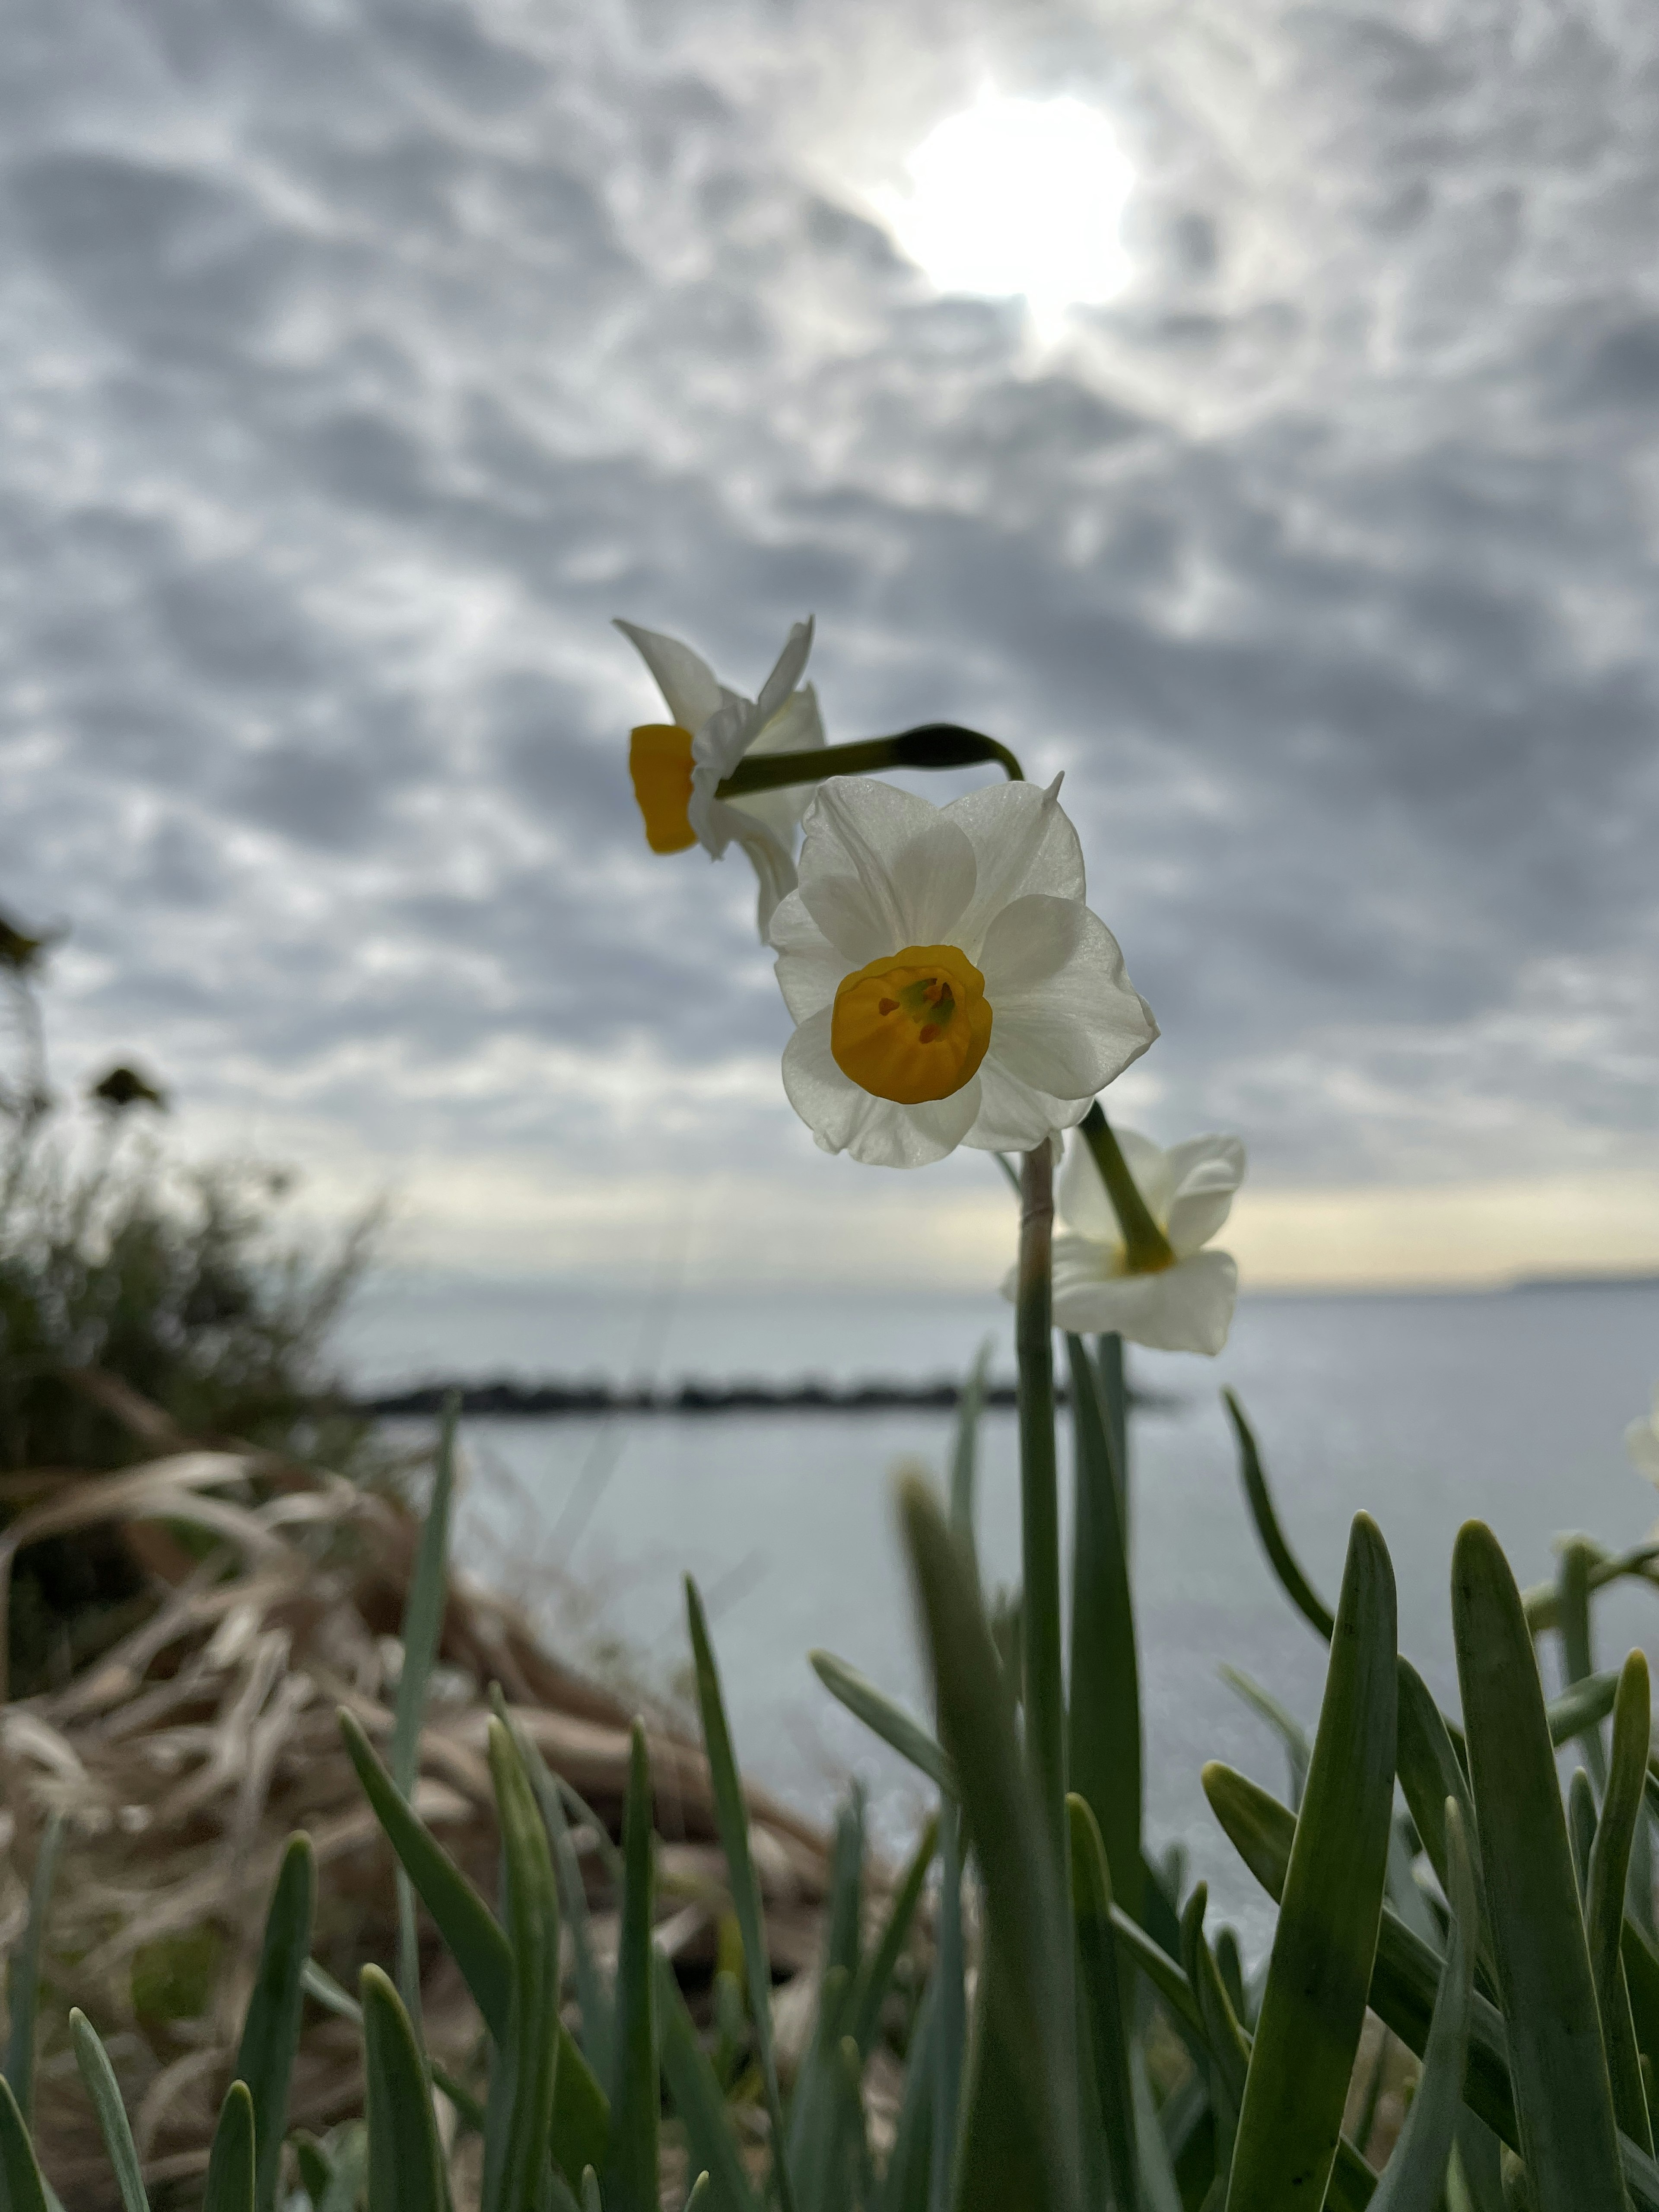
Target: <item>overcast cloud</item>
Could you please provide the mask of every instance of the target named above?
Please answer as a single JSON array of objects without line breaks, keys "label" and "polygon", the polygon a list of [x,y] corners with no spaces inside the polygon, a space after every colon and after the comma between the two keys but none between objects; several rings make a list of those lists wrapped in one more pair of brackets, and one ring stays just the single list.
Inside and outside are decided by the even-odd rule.
[{"label": "overcast cloud", "polygon": [[[64,1073],[143,1050],[189,1102],[198,1134],[295,1151],[343,1194],[450,1163],[483,1250],[527,1178],[597,1213],[629,1176],[644,1221],[676,1176],[841,1192],[863,1171],[820,1162],[776,1086],[787,1020],[753,934],[747,869],[646,853],[624,775],[626,730],[656,702],[611,615],[679,633],[752,690],[794,617],[817,615],[813,670],[832,738],[951,716],[1004,736],[1040,774],[1064,767],[1101,911],[1164,1029],[1123,1103],[1158,1134],[1239,1127],[1261,1182],[1286,1187],[1658,1170],[1659,23],[1649,0],[1091,5],[496,0],[0,0],[9,60],[1,89],[0,906],[74,924],[52,999]],[[1133,283],[1038,353],[1018,304],[935,297],[870,212],[915,144],[990,78],[1006,93],[1076,95],[1110,114],[1140,176],[1127,220]],[[936,1190],[981,1188],[982,1164],[942,1169]]]}]

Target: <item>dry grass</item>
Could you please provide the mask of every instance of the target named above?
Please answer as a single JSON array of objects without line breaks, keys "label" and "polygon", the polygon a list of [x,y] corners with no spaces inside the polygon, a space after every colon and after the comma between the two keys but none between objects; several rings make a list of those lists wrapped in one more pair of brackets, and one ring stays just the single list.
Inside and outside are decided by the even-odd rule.
[{"label": "dry grass", "polygon": [[[11,1562],[31,1540],[118,1523],[148,1575],[155,1605],[142,1624],[63,1686],[0,1711],[0,1948],[16,1943],[45,1817],[59,1811],[69,1828],[47,1933],[36,2123],[42,2161],[70,2211],[114,2203],[112,2185],[68,2049],[66,2013],[78,2002],[107,2037],[152,2182],[187,2185],[203,2171],[213,2118],[228,2080],[282,1840],[297,1827],[313,1837],[320,1876],[315,1956],[349,1987],[365,1959],[390,1961],[395,1948],[392,1861],[340,1743],[335,1709],[346,1705],[382,1747],[391,1738],[404,1610],[419,1526],[396,1500],[287,1460],[251,1451],[189,1449],[155,1411],[103,1376],[85,1379],[159,1449],[158,1456],[114,1477],[50,1472],[7,1484],[20,1512],[0,1538],[0,1652]],[[617,1698],[552,1657],[518,1607],[458,1573],[453,1578],[422,1750],[416,1806],[473,1881],[491,1895],[498,1848],[484,1750],[488,1686],[495,1680],[550,1763],[618,1833],[631,1714]],[[702,1750],[660,1720],[650,1733],[665,1944],[694,1987],[711,1969],[726,1880]],[[827,1839],[761,1790],[748,1796],[775,1964],[783,2019],[809,2016]],[[295,2075],[292,2120],[317,2132],[362,2107],[356,2032],[311,2006]],[[428,1929],[423,1956],[427,2030],[433,2053],[459,2070],[476,2046],[480,2024],[451,1961]],[[579,1832],[600,1942],[615,1936],[596,1838]]]}]

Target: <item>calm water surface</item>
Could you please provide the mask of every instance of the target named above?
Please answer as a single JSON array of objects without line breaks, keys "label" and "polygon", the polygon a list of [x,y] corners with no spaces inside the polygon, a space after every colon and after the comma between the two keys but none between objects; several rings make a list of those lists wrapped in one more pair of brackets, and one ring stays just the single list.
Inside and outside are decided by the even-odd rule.
[{"label": "calm water surface", "polygon": [[[1552,1574],[1555,1534],[1580,1528],[1613,1546],[1637,1540],[1654,1520],[1655,1496],[1626,1462],[1620,1435],[1659,1376],[1659,1289],[1643,1287],[1457,1296],[1250,1299],[1219,1361],[1139,1354],[1136,1377],[1175,1402],[1136,1416],[1132,1449],[1134,1565],[1147,1739],[1149,1831],[1158,1845],[1178,1839],[1253,1944],[1268,1926],[1255,1892],[1206,1811],[1197,1779],[1204,1759],[1222,1755],[1278,1788],[1283,1770],[1273,1739],[1217,1676],[1223,1661],[1247,1670],[1310,1723],[1317,1710],[1324,1651],[1271,1581],[1249,1522],[1218,1390],[1230,1382],[1253,1416],[1291,1538],[1316,1586],[1334,1600],[1350,1516],[1365,1507],[1382,1525],[1400,1578],[1401,1644],[1448,1703],[1455,1698],[1447,1589],[1450,1542],[1466,1516],[1491,1522],[1526,1584]],[[751,1769],[808,1805],[823,1806],[848,1771],[863,1773],[895,1832],[920,1803],[907,1771],[821,1692],[803,1654],[823,1644],[920,1706],[923,1687],[891,1519],[892,1473],[907,1461],[943,1470],[950,1423],[939,1416],[747,1416],[585,1422],[477,1422],[468,1430],[474,1473],[460,1540],[469,1559],[519,1589],[568,1643],[573,1601],[586,1638],[625,1642],[651,1679],[671,1680],[685,1659],[678,1577],[689,1568],[709,1595],[740,1753]],[[489,1313],[445,1325],[450,1346],[481,1332],[470,1371],[627,1370],[627,1340],[643,1340],[659,1372],[917,1374],[965,1362],[988,1323],[1010,1367],[1006,1310],[968,1300],[904,1308],[880,1300],[819,1302],[811,1318],[766,1300],[675,1317],[671,1352],[626,1302]],[[1012,1413],[985,1420],[979,1522],[988,1577],[1014,1580],[1018,1547],[1016,1441]],[[1628,1593],[1602,1605],[1602,1651],[1659,1643],[1659,1598]],[[363,1348],[386,1368],[392,1335]]]}]

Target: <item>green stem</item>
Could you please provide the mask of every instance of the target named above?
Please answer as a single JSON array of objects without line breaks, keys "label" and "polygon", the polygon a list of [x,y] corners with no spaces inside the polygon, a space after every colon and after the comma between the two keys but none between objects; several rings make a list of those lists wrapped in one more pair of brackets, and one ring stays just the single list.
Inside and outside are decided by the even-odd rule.
[{"label": "green stem", "polygon": [[1018,1383],[1024,1580],[1022,1616],[1026,1752],[1058,1868],[1065,1863],[1065,1718],[1062,1676],[1060,1552],[1051,1304],[1051,1255],[1054,1210],[1052,1157],[1046,1143],[1024,1157],[1016,1328]]},{"label": "green stem", "polygon": [[1124,1237],[1129,1273],[1159,1273],[1175,1263],[1174,1252],[1147,1207],[1097,1100],[1085,1116],[1080,1127],[1105,1185]]},{"label": "green stem", "polygon": [[995,762],[1011,781],[1026,780],[1014,754],[994,739],[953,724],[927,724],[898,734],[799,752],[747,756],[719,786],[715,795],[722,799],[815,782],[836,775],[878,774],[893,769],[944,769]]}]

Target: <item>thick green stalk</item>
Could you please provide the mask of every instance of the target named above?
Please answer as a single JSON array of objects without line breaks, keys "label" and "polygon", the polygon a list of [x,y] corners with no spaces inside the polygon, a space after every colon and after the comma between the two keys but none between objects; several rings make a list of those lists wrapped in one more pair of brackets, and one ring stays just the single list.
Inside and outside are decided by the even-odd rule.
[{"label": "thick green stalk", "polygon": [[1175,1254],[1146,1206],[1097,1100],[1091,1107],[1080,1127],[1106,1187],[1124,1237],[1129,1273],[1159,1273],[1174,1264]]},{"label": "thick green stalk", "polygon": [[1052,1155],[1046,1143],[1024,1157],[1016,1328],[1018,1380],[1024,1586],[1022,1608],[1026,1750],[1057,1872],[1065,1864],[1065,1717],[1062,1677],[1059,1523],[1054,1395],[1051,1256],[1054,1211]]},{"label": "thick green stalk", "polygon": [[878,775],[894,769],[945,769],[995,762],[1011,781],[1025,780],[1016,757],[998,741],[956,725],[938,723],[920,726],[902,733],[799,752],[750,755],[718,787],[716,797],[726,799],[769,790],[794,787],[837,775]]}]

